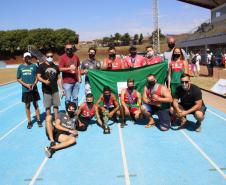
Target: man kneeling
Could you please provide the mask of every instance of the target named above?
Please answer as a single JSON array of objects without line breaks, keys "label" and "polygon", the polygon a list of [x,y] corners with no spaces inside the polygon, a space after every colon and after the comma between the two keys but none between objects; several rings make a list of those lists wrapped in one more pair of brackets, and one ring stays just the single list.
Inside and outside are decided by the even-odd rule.
[{"label": "man kneeling", "polygon": [[[78,134],[76,128],[77,117],[75,113],[77,107],[75,103],[71,102],[68,105],[67,112],[65,113],[60,113],[59,115],[59,119],[56,120],[55,123],[52,123],[52,118],[49,114],[46,118],[46,133],[48,138],[51,142],[49,147],[45,147],[45,151],[48,158],[51,158],[55,151],[61,149],[68,147],[77,143],[75,138]],[[58,144],[54,143],[57,142]]]},{"label": "man kneeling", "polygon": [[185,127],[189,122],[187,121],[186,116],[189,114],[193,114],[195,118],[197,121],[195,127],[195,131],[200,132],[201,130],[201,122],[203,121],[206,109],[206,107],[202,99],[202,94],[200,88],[190,83],[190,76],[187,74],[182,74],[180,80],[181,78],[181,86],[179,86],[176,90],[175,96],[173,100],[173,107],[171,107],[171,113],[175,116],[180,119],[181,123],[181,128]]}]

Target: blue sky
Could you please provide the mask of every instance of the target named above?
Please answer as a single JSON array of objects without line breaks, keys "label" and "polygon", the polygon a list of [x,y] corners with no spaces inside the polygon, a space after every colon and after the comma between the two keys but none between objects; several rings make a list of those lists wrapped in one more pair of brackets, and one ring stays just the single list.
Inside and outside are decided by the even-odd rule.
[{"label": "blue sky", "polygon": [[[51,28],[55,29],[62,28],[67,28],[75,30],[80,36],[80,40],[92,40],[113,34],[117,32],[122,33],[122,34],[127,32],[133,35],[136,33],[142,33],[146,35],[150,34],[153,30],[152,11],[152,0],[115,0],[111,1],[103,0],[53,0],[1,0],[0,21],[0,30],[22,29],[23,28],[29,29],[38,28]],[[210,10],[183,3],[175,0],[159,0],[159,5],[160,27],[165,34],[174,34],[188,32],[201,23],[210,18]]]}]

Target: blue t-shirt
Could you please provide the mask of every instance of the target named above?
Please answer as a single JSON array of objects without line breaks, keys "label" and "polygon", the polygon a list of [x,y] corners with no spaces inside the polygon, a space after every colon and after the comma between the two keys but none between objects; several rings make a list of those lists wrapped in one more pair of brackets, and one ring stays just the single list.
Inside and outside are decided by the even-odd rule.
[{"label": "blue t-shirt", "polygon": [[[17,79],[21,79],[24,82],[28,84],[33,84],[35,82],[37,71],[37,66],[34,64],[24,65],[26,64],[23,64],[19,65],[19,66],[17,70]],[[22,90],[23,94],[25,92],[30,92],[30,90],[24,86],[22,84]],[[35,87],[34,90],[37,90],[37,87]]]}]

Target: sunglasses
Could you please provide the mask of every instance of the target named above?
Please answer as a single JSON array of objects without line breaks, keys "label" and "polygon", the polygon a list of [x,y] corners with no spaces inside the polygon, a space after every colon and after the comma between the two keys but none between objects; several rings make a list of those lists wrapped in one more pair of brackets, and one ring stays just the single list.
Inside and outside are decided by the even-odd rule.
[{"label": "sunglasses", "polygon": [[190,82],[188,81],[181,81],[181,84],[185,84],[183,83],[187,84]]}]

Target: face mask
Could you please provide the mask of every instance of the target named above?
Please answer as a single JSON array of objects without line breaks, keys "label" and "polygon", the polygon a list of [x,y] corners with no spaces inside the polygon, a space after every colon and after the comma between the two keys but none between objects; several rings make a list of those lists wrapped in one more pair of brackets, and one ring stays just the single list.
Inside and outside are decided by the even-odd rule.
[{"label": "face mask", "polygon": [[189,84],[182,84],[182,86],[183,90],[187,91],[189,87]]},{"label": "face mask", "polygon": [[47,59],[46,59],[48,63],[52,63],[53,62],[53,58],[51,57],[47,57]]},{"label": "face mask", "polygon": [[150,58],[154,56],[154,51],[151,51],[147,52],[147,57]]},{"label": "face mask", "polygon": [[180,58],[180,54],[174,54],[174,59],[176,59]]},{"label": "face mask", "polygon": [[128,89],[129,91],[133,91],[134,87],[135,86],[129,86]]},{"label": "face mask", "polygon": [[150,88],[151,87],[155,87],[153,86],[157,83],[154,81],[148,81],[148,87]]},{"label": "face mask", "polygon": [[137,53],[138,52],[132,52],[130,53],[132,57],[135,57]]},{"label": "face mask", "polygon": [[175,43],[168,43],[168,47],[171,49],[173,49],[175,47]]},{"label": "face mask", "polygon": [[31,58],[27,58],[29,57],[25,58],[25,62],[26,64],[30,64],[31,62]]},{"label": "face mask", "polygon": [[66,48],[66,52],[67,56],[71,57],[72,55],[73,57],[73,49],[72,48],[68,48],[67,50]]},{"label": "face mask", "polygon": [[70,118],[73,118],[75,116],[75,112],[74,111],[70,111],[68,110],[67,112]]},{"label": "face mask", "polygon": [[89,109],[91,109],[93,105],[93,102],[87,102],[87,105]]},{"label": "face mask", "polygon": [[110,55],[109,53],[109,58],[115,58],[116,56],[116,54],[115,53],[111,53]]},{"label": "face mask", "polygon": [[110,95],[104,95],[104,99],[108,101],[110,99]]},{"label": "face mask", "polygon": [[95,54],[89,54],[89,58],[93,59],[95,56]]}]

